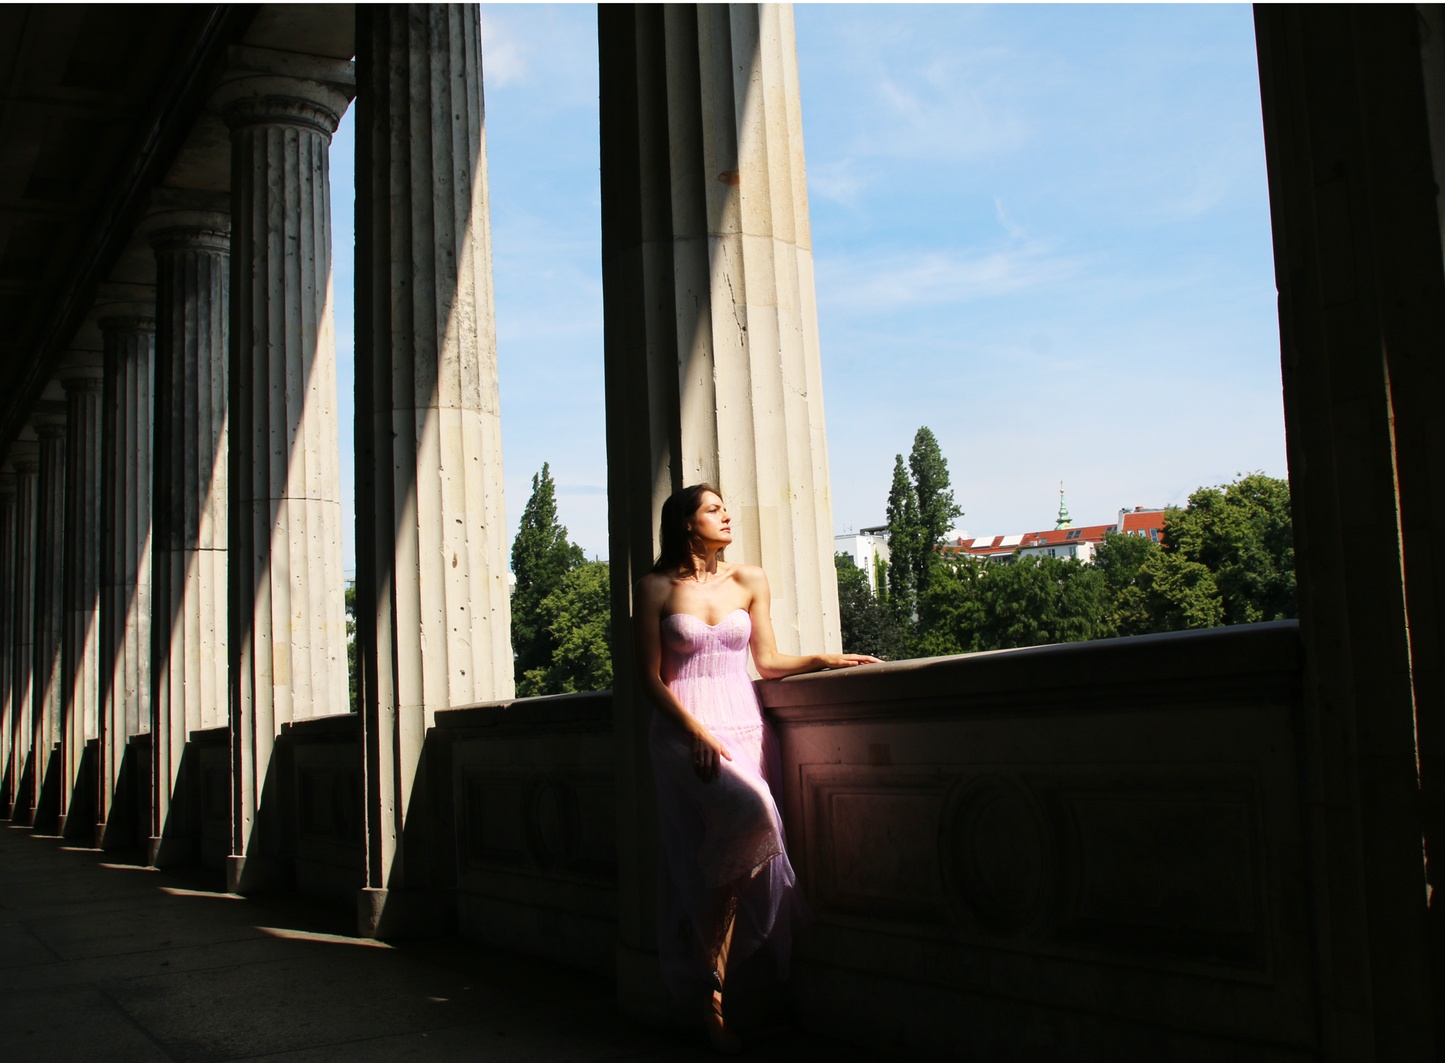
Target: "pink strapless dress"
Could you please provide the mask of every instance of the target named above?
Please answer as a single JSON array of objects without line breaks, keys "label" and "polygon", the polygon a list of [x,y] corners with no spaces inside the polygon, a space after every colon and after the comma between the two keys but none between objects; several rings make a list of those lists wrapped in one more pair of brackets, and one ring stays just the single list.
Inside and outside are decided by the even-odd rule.
[{"label": "pink strapless dress", "polygon": [[784,829],[774,796],[782,781],[777,735],[764,717],[746,667],[751,624],[748,612],[740,608],[714,626],[688,614],[671,614],[662,620],[662,679],[687,711],[702,722],[734,758],[721,761],[721,775],[705,784],[694,770],[691,738],[668,717],[655,711],[649,734],[658,799],[661,841],[659,908],[659,947],[663,979],[679,1000],[705,993],[711,982],[703,961],[703,938],[716,912],[717,887],[738,886],[737,920],[729,959],[730,969],[764,945],[775,954],[780,980],[787,978],[792,924],[807,912],[785,849]]}]

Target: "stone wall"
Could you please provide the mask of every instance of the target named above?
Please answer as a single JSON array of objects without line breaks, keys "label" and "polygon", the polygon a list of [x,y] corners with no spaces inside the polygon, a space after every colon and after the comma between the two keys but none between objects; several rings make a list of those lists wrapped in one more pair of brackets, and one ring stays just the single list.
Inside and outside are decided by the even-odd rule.
[{"label": "stone wall", "polygon": [[985,1059],[1315,1059],[1316,1033],[1315,964],[1307,904],[1310,880],[1299,773],[1300,654],[1296,624],[1289,622],[896,663],[854,672],[817,674],[759,685],[782,739],[789,848],[817,918],[797,939],[792,989],[807,1026],[871,1042]]}]

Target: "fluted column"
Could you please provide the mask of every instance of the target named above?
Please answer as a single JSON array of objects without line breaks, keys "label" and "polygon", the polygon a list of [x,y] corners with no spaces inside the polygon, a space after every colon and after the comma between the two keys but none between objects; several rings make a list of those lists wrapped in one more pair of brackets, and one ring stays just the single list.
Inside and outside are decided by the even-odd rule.
[{"label": "fluted column", "polygon": [[35,618],[32,730],[34,828],[48,834],[56,829],[62,779],[59,753],[64,685],[62,650],[65,624],[64,598],[66,439],[66,417],[57,414],[35,425],[40,444],[36,510],[36,564],[34,610]]},{"label": "fluted column", "polygon": [[409,824],[409,810],[424,788],[420,776],[423,739],[438,707],[513,696],[513,679],[487,191],[480,35],[475,4],[358,6],[357,319],[357,600],[367,764],[367,881],[359,914],[363,934],[403,933],[440,906],[420,891],[433,883],[420,822]]},{"label": "fluted column", "polygon": [[12,700],[10,773],[11,819],[13,823],[30,823],[33,815],[33,737],[35,612],[36,526],[39,471],[38,443],[25,441],[12,444],[11,451],[17,486],[16,519],[14,630],[13,640],[14,664],[11,687]]},{"label": "fluted column", "polygon": [[94,370],[77,370],[63,382],[67,404],[67,420],[65,493],[63,681],[61,707],[61,783],[58,795],[59,834],[72,834],[82,830],[89,839],[96,816],[94,781],[81,776],[87,739],[98,735],[99,669],[99,572],[101,547],[100,504],[102,457],[102,379],[99,367]]},{"label": "fluted column", "polygon": [[632,679],[631,588],[653,563],[661,504],[674,489],[703,480],[718,486],[729,507],[735,536],[727,560],[761,565],[769,575],[778,645],[784,653],[838,651],[841,643],[832,541],[829,481],[796,57],[791,5],[614,5],[599,7],[603,285],[616,728],[620,753],[618,798],[621,833],[620,990],[628,1010],[646,1011],[662,996],[653,951],[653,817],[644,732],[652,709],[637,697]]},{"label": "fluted column", "polygon": [[104,354],[102,512],[100,705],[99,720],[100,786],[97,837],[102,846],[122,843],[107,832],[128,738],[150,728],[151,539],[151,474],[155,321],[150,315],[125,315],[103,319]]},{"label": "fluted column", "polygon": [[157,318],[154,421],[151,710],[153,860],[169,862],[175,843],[188,850],[190,841],[181,825],[169,822],[189,731],[226,724],[228,698],[226,645],[227,559],[227,336],[229,304],[229,218],[218,214],[201,225],[163,228],[150,238],[157,260]]},{"label": "fluted column", "polygon": [[259,889],[285,880],[279,824],[268,812],[275,805],[272,754],[279,728],[290,720],[349,711],[344,613],[334,324],[331,300],[329,143],[350,92],[315,81],[268,74],[223,85],[224,111],[232,136],[232,232],[229,416],[230,521],[228,531],[230,714],[235,799],[228,879],[233,890]]},{"label": "fluted column", "polygon": [[15,472],[0,473],[0,816],[9,817],[13,796],[13,782],[10,769],[14,736],[14,716],[17,705],[13,688],[15,664],[15,612],[17,568],[17,478]]}]

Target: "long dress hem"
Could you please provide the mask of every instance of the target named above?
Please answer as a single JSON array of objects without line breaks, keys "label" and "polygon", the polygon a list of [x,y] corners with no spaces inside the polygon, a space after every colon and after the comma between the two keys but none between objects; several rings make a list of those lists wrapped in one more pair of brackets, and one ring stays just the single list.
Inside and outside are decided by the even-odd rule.
[{"label": "long dress hem", "polygon": [[779,980],[787,979],[792,927],[806,919],[806,910],[787,851],[783,826],[774,795],[781,789],[781,760],[776,732],[764,717],[746,666],[751,624],[747,610],[739,609],[714,626],[688,614],[671,614],[662,620],[662,679],[683,706],[721,742],[733,759],[721,759],[719,776],[704,783],[692,764],[692,741],[681,726],[657,711],[648,734],[658,800],[662,858],[659,863],[659,949],[663,979],[679,1001],[697,996],[711,986],[711,973],[704,959],[719,910],[718,895],[730,887],[736,892],[736,919],[729,956],[730,968],[764,947],[774,954]]}]

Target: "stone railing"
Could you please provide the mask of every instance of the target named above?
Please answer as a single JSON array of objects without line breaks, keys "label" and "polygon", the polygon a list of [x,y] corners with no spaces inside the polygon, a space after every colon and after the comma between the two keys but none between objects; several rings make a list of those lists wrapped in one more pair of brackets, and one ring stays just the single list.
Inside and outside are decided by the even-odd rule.
[{"label": "stone railing", "polygon": [[615,778],[611,692],[604,692],[491,703],[437,712],[435,732],[447,754],[452,787],[456,845],[457,927],[462,936],[612,976],[615,963],[616,915],[616,853]]},{"label": "stone railing", "polygon": [[789,847],[817,918],[796,940],[793,988],[807,1026],[875,1043],[995,1059],[1314,1058],[1316,1016],[1298,724],[1300,652],[1296,624],[1288,622],[886,664],[758,684],[782,740]]}]

